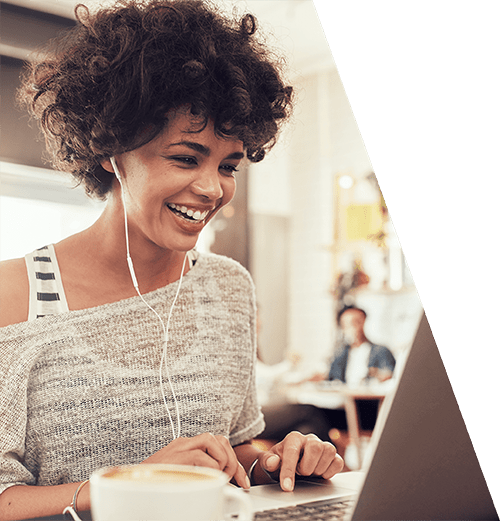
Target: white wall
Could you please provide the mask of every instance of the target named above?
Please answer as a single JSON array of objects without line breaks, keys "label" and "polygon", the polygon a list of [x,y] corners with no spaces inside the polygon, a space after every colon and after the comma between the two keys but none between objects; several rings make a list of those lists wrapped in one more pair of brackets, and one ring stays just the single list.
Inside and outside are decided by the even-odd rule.
[{"label": "white wall", "polygon": [[[262,310],[263,329],[270,329],[274,321],[265,314],[277,305],[287,313],[286,350],[291,354],[299,354],[305,362],[315,364],[331,355],[334,336],[334,302],[330,290],[332,282],[332,247],[334,223],[334,181],[336,174],[345,172],[354,175],[364,175],[370,172],[371,166],[333,61],[330,67],[297,79],[295,83],[298,99],[293,121],[277,147],[262,163],[250,167],[249,210],[253,215],[288,218],[288,256],[280,260],[288,271],[287,302],[276,302],[275,295],[266,296],[266,289],[271,283],[263,267],[279,260],[269,258],[268,252],[255,248],[253,256],[253,273]],[[266,344],[266,336],[262,335],[262,349],[269,352],[270,359],[278,351],[282,355],[282,347],[275,344]]]},{"label": "white wall", "polygon": [[[317,71],[296,79],[295,86],[298,93],[298,101],[293,121],[277,147],[263,162],[250,167],[249,208],[252,220],[267,219],[268,227],[259,226],[260,241],[253,239],[252,270],[261,307],[262,334],[259,340],[267,361],[275,362],[287,355],[300,355],[305,371],[320,369],[332,354],[336,333],[334,299],[330,291],[333,283],[333,249],[335,214],[335,180],[337,175],[348,174],[356,180],[362,179],[373,170],[340,78],[332,60],[331,68],[319,67]],[[419,302],[417,293],[411,289],[402,294],[388,292],[360,294],[360,304],[364,304],[372,318],[370,327],[374,334],[374,341],[384,342],[397,351],[405,347],[418,318]],[[274,243],[286,241],[288,246],[282,258],[275,258],[276,252],[258,247],[263,242],[262,235],[274,234]],[[278,263],[286,273],[286,288],[277,293],[275,268]],[[282,221],[286,218],[288,225],[282,230],[286,237],[278,237],[279,226],[272,226],[273,218]]]}]

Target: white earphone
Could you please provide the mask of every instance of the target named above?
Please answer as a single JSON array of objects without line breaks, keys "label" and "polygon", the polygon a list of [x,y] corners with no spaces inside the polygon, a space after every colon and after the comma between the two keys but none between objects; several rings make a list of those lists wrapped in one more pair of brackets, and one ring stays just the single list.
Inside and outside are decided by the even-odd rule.
[{"label": "white earphone", "polygon": [[[110,161],[116,177],[120,183],[124,213],[127,261],[132,281],[137,293],[146,306],[156,315],[160,322],[163,330],[164,342],[159,371],[160,388],[164,404],[172,427],[173,439],[180,437],[181,430],[181,426],[179,408],[171,380],[166,359],[168,342],[168,335],[171,316],[180,291],[184,271],[187,258],[187,253],[184,257],[179,282],[176,293],[169,312],[166,326],[160,315],[149,305],[140,292],[138,283],[130,253],[128,230],[128,224],[124,188],[122,179],[114,157],[110,157]],[[175,405],[177,420],[177,434],[175,430],[174,422],[165,397],[165,391],[163,383],[163,366],[165,366],[166,375]]]}]

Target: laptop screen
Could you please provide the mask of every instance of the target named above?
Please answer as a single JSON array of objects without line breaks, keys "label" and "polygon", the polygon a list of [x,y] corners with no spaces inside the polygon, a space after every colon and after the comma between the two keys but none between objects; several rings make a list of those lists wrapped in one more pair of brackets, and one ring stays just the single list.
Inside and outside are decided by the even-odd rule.
[{"label": "laptop screen", "polygon": [[373,454],[367,458],[367,474],[353,516],[354,520],[402,519],[499,519],[494,506],[427,319],[424,313],[399,381],[398,387],[392,398],[384,402],[373,436]]}]

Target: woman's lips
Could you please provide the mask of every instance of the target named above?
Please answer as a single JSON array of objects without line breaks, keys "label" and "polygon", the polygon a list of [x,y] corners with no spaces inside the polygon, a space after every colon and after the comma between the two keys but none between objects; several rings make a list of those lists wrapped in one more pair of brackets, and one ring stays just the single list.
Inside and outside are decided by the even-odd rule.
[{"label": "woman's lips", "polygon": [[198,223],[203,222],[210,212],[210,210],[201,210],[189,208],[185,206],[172,203],[167,203],[167,207],[176,215],[189,222]]}]

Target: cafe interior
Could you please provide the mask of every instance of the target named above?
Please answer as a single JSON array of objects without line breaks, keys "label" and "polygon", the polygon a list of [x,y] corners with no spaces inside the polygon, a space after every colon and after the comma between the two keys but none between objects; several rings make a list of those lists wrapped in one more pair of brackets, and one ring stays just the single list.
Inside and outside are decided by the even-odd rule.
[{"label": "cafe interior", "polygon": [[[359,468],[372,432],[360,428],[356,400],[361,397],[382,402],[392,383],[363,382],[361,389],[322,380],[343,339],[335,316],[346,305],[356,305],[366,312],[365,334],[371,342],[388,347],[396,359],[396,371],[410,346],[421,315],[421,304],[387,208],[345,91],[312,0],[221,0],[227,7],[255,13],[270,44],[287,57],[287,75],[294,86],[296,104],[292,120],[269,155],[260,163],[243,165],[238,173],[236,196],[203,231],[197,249],[233,257],[250,271],[255,284],[259,316],[258,355],[273,381],[272,399],[311,405],[324,409],[345,409],[348,429],[337,429],[333,423],[329,434],[344,456],[348,470]],[[2,137],[0,144],[0,260],[19,257],[46,243],[55,242],[90,225],[98,217],[105,203],[89,199],[80,187],[75,187],[69,176],[53,171],[44,158],[44,144],[35,125],[14,104],[14,94],[23,64],[38,45],[75,23],[73,10],[76,0],[10,0],[1,2],[1,103]]]}]

